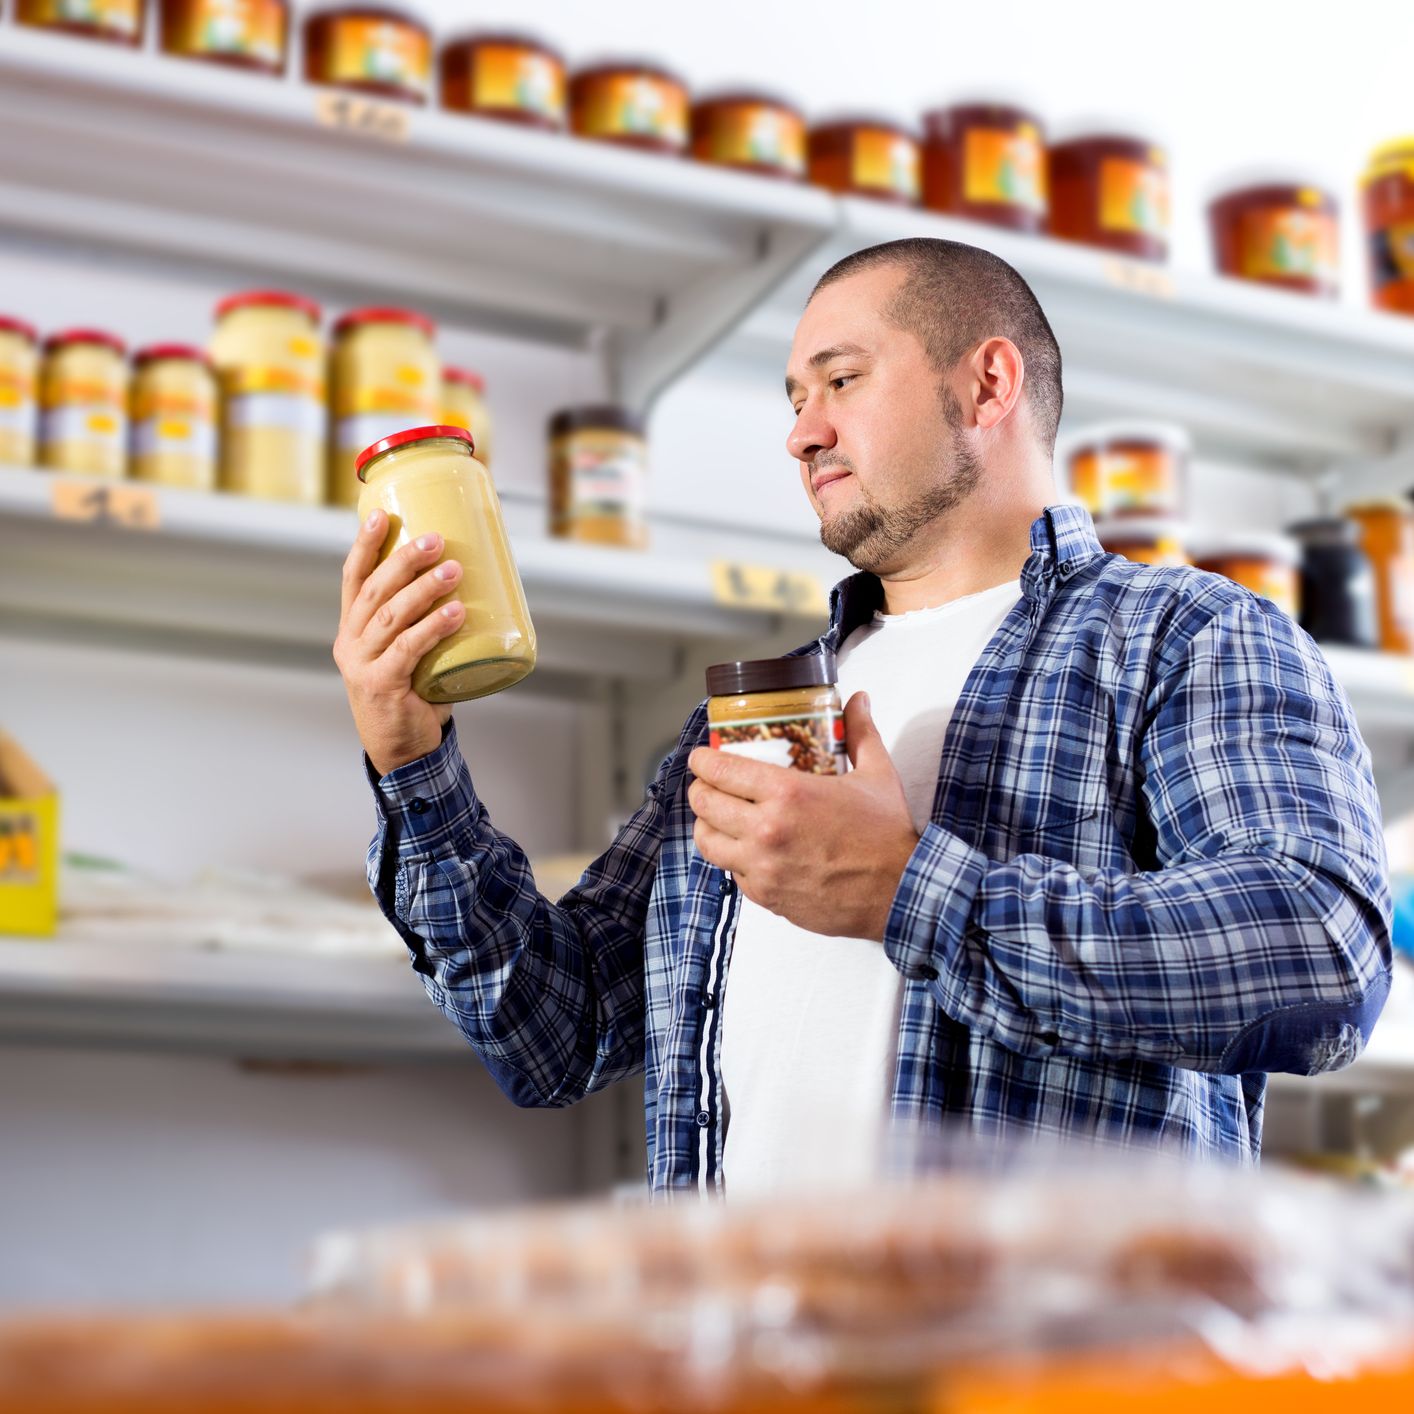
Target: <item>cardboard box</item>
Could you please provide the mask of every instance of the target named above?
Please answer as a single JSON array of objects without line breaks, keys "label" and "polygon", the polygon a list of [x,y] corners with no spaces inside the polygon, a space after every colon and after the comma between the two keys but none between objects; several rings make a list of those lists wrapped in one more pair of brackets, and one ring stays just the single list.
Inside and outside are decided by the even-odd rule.
[{"label": "cardboard box", "polygon": [[56,789],[14,739],[0,732],[0,935],[52,936],[56,929],[58,907],[59,799]]}]

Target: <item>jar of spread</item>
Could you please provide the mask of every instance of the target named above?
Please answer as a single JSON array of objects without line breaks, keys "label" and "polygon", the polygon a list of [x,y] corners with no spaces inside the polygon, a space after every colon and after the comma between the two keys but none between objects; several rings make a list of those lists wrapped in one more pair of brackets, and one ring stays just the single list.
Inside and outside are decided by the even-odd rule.
[{"label": "jar of spread", "polygon": [[307,82],[338,87],[389,99],[425,104],[430,89],[432,48],[430,31],[422,21],[407,11],[376,6],[351,5],[310,14],[304,25],[304,67]]},{"label": "jar of spread", "polygon": [[357,510],[361,522],[377,507],[388,513],[389,531],[379,556],[381,563],[398,548],[425,533],[436,532],[444,537],[444,559],[455,559],[462,567],[462,578],[438,606],[458,599],[466,609],[462,627],[427,653],[414,669],[413,689],[429,703],[451,703],[489,695],[516,684],[533,669],[536,659],[536,638],[494,490],[484,467],[475,459],[471,435],[463,428],[431,426],[401,431],[366,448],[357,459],[357,475],[363,486]]},{"label": "jar of spread", "polygon": [[862,195],[917,206],[921,191],[921,151],[917,137],[907,129],[884,118],[860,117],[835,120],[811,128],[808,137],[808,175],[811,183],[842,195]]},{"label": "jar of spread", "polygon": [[18,24],[137,47],[143,38],[144,0],[18,0],[15,18]]},{"label": "jar of spread", "polygon": [[1183,429],[1165,423],[1135,423],[1098,424],[1082,430],[1070,449],[1067,462],[1071,493],[1096,517],[1137,515],[1172,519],[1184,515],[1190,442]]},{"label": "jar of spread", "polygon": [[1414,508],[1397,499],[1364,502],[1347,507],[1344,514],[1359,526],[1361,546],[1373,569],[1380,647],[1388,652],[1414,653]]},{"label": "jar of spread", "polygon": [[288,0],[161,0],[161,48],[167,55],[208,61],[277,76],[285,72],[289,19]]},{"label": "jar of spread", "polygon": [[765,175],[803,180],[806,170],[806,130],[803,116],[798,109],[774,97],[754,92],[731,92],[703,98],[693,106],[691,114],[691,155],[704,163],[733,167]]},{"label": "jar of spread", "polygon": [[1182,522],[1163,518],[1126,517],[1122,519],[1098,522],[1095,528],[1098,539],[1105,550],[1142,564],[1164,567],[1183,566],[1192,564],[1186,548],[1187,532]]},{"label": "jar of spread", "polygon": [[1306,520],[1288,527],[1288,533],[1302,545],[1300,604],[1300,623],[1317,641],[1373,649],[1380,643],[1374,572],[1370,560],[1360,546],[1361,528],[1353,521],[1335,516]]},{"label": "jar of spread", "polygon": [[210,492],[217,486],[216,424],[217,396],[215,377],[206,354],[198,348],[178,344],[153,345],[135,354],[131,404],[131,474],[135,480]]},{"label": "jar of spread", "polygon": [[1334,197],[1319,187],[1280,173],[1254,173],[1226,179],[1214,191],[1208,211],[1218,273],[1303,293],[1334,298],[1339,291],[1338,208]]},{"label": "jar of spread", "polygon": [[687,146],[689,97],[685,83],[670,71],[652,64],[634,61],[605,62],[575,72],[569,84],[570,129],[576,135],[668,154],[681,154]]},{"label": "jar of spread", "polygon": [[1414,136],[1385,144],[1375,151],[1361,180],[1363,213],[1369,252],[1373,303],[1378,309],[1414,315]]},{"label": "jar of spread", "polygon": [[477,458],[488,470],[491,466],[492,423],[485,397],[485,384],[481,374],[464,368],[444,367],[442,375],[442,414],[439,420],[442,424],[463,427],[472,432]]},{"label": "jar of spread", "polygon": [[45,343],[40,375],[40,464],[54,470],[116,478],[126,475],[128,375],[124,342],[101,330],[75,329],[52,335]]},{"label": "jar of spread", "polygon": [[645,507],[647,467],[647,448],[643,418],[620,406],[590,406],[567,409],[556,414],[550,421],[550,533],[558,537],[626,548],[644,548],[648,540]]},{"label": "jar of spread", "polygon": [[997,102],[968,101],[925,114],[922,164],[924,205],[930,209],[1031,233],[1043,230],[1047,211],[1047,158],[1041,121],[1024,107]]},{"label": "jar of spread", "polygon": [[36,458],[37,385],[39,360],[37,331],[23,320],[0,315],[0,466],[31,466]]},{"label": "jar of spread", "polygon": [[845,728],[834,655],[827,651],[816,654],[718,664],[706,669],[709,747],[813,775],[843,775],[846,768]]},{"label": "jar of spread", "polygon": [[567,106],[565,64],[559,53],[533,38],[515,33],[475,34],[447,42],[441,51],[440,94],[442,105],[449,110],[508,121],[558,132],[565,127]]},{"label": "jar of spread", "polygon": [[1155,261],[1167,259],[1170,212],[1168,163],[1165,148],[1127,130],[1124,124],[1095,121],[1070,125],[1066,132],[1053,138],[1049,151],[1049,232],[1056,237]]},{"label": "jar of spread", "polygon": [[282,291],[252,291],[229,297],[218,305],[210,355],[221,392],[220,487],[225,491],[305,504],[319,504],[323,499],[327,453],[323,346],[319,329],[321,310],[313,301]]},{"label": "jar of spread", "polygon": [[1299,611],[1299,570],[1302,548],[1293,538],[1280,534],[1245,531],[1207,535],[1191,544],[1194,564],[1200,569],[1221,575],[1269,600],[1295,619]]},{"label": "jar of spread", "polygon": [[441,399],[441,367],[435,347],[435,325],[421,314],[405,309],[374,307],[349,311],[335,323],[330,364],[333,423],[329,465],[329,499],[332,504],[354,507],[359,501],[359,484],[355,474],[355,459],[365,447],[405,428],[430,425],[437,416]]}]

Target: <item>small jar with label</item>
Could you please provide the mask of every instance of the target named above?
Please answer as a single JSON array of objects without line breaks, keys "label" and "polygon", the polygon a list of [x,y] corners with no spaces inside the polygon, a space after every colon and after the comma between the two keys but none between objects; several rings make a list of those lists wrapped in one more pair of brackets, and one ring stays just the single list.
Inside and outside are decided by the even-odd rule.
[{"label": "small jar with label", "polygon": [[18,0],[15,18],[19,24],[134,47],[141,45],[144,27],[144,0]]},{"label": "small jar with label", "polygon": [[442,372],[442,414],[439,420],[444,424],[463,427],[472,432],[477,458],[488,470],[491,466],[492,422],[485,396],[485,383],[481,374],[472,370],[447,366]]},{"label": "small jar with label", "polygon": [[1293,618],[1299,614],[1299,570],[1302,547],[1290,536],[1256,531],[1209,533],[1193,539],[1190,545],[1193,561],[1197,568],[1220,575],[1269,600]]},{"label": "small jar with label", "polygon": [[1378,310],[1414,315],[1414,136],[1382,145],[1375,151],[1361,181],[1364,222],[1369,253],[1373,304]]},{"label": "small jar with label", "polygon": [[617,405],[568,408],[555,415],[550,422],[550,534],[561,538],[625,548],[644,548],[648,540],[646,517],[647,446],[643,418]]},{"label": "small jar with label", "polygon": [[613,142],[663,154],[678,155],[685,151],[688,141],[689,94],[685,83],[671,71],[653,64],[626,60],[600,63],[575,72],[569,84],[570,129],[577,136]]},{"label": "small jar with label", "polygon": [[318,505],[323,499],[327,459],[324,349],[320,333],[321,310],[315,302],[283,291],[252,291],[232,296],[218,304],[210,354],[221,394],[220,487],[224,491],[289,502]]},{"label": "small jar with label", "polygon": [[1095,424],[1080,431],[1070,446],[1067,461],[1071,494],[1095,517],[1128,516],[1175,518],[1184,516],[1191,442],[1184,429],[1168,423],[1132,423]]},{"label": "small jar with label", "polygon": [[1371,649],[1378,647],[1380,637],[1374,572],[1370,560],[1361,547],[1361,528],[1354,520],[1337,517],[1322,517],[1290,525],[1287,532],[1302,545],[1300,604],[1300,625],[1319,642]]},{"label": "small jar with label", "polygon": [[153,345],[135,353],[131,406],[131,473],[134,480],[209,492],[217,486],[217,454],[216,435],[217,395],[215,377],[206,354],[198,348],[178,344]]},{"label": "small jar with label", "polygon": [[418,104],[426,104],[430,90],[432,45],[430,30],[420,19],[405,10],[374,6],[347,5],[309,15],[304,25],[304,64],[306,81],[363,93],[376,97]]},{"label": "small jar with label", "polygon": [[211,62],[275,76],[283,75],[286,65],[289,19],[288,0],[161,0],[161,49],[171,56]]},{"label": "small jar with label", "polygon": [[1217,269],[1222,274],[1311,295],[1333,298],[1338,294],[1339,272],[1338,237],[1338,208],[1334,197],[1317,186],[1288,174],[1265,172],[1226,178],[1215,188],[1208,209]]},{"label": "small jar with label", "polygon": [[1188,531],[1182,522],[1161,518],[1128,517],[1123,519],[1099,522],[1095,526],[1097,537],[1105,550],[1141,564],[1160,567],[1190,566],[1192,562],[1187,550]]},{"label": "small jar with label", "polygon": [[811,183],[841,195],[861,195],[908,205],[918,205],[921,193],[921,149],[917,137],[904,127],[883,118],[853,116],[812,126],[808,136],[808,175]]},{"label": "small jar with label", "polygon": [[37,424],[37,395],[39,360],[37,331],[23,320],[0,315],[0,466],[23,467],[32,465],[36,458]]},{"label": "small jar with label", "polygon": [[467,36],[446,42],[440,54],[440,103],[448,110],[507,121],[550,131],[561,131],[565,127],[567,108],[566,64],[559,53],[535,39],[521,34],[490,33]]},{"label": "small jar with label", "polygon": [[923,172],[923,203],[928,209],[1029,233],[1043,230],[1048,207],[1046,149],[1041,121],[1026,108],[1002,102],[967,101],[929,112],[924,119]]},{"label": "small jar with label", "polygon": [[124,341],[102,330],[74,329],[51,336],[45,343],[40,376],[40,463],[54,470],[114,478],[126,475],[128,428],[128,371]]},{"label": "small jar with label", "polygon": [[1385,499],[1359,503],[1346,508],[1345,515],[1359,526],[1361,547],[1371,564],[1374,576],[1380,647],[1387,651],[1407,654],[1414,653],[1414,508],[1399,499]]},{"label": "small jar with label", "polygon": [[706,669],[709,746],[714,749],[818,776],[841,775],[847,770],[845,727],[834,654],[827,651],[816,654],[718,664]]},{"label": "small jar with label", "polygon": [[1166,149],[1123,124],[1101,120],[1070,124],[1065,131],[1054,136],[1049,149],[1050,233],[1057,237],[1152,261],[1167,260],[1171,202]]},{"label": "small jar with label", "polygon": [[778,98],[754,92],[731,92],[702,98],[691,109],[691,153],[695,160],[771,176],[803,181],[806,170],[806,126],[801,112]]},{"label": "small jar with label", "polygon": [[471,435],[463,428],[433,426],[404,430],[365,449],[357,458],[357,475],[363,486],[357,511],[361,522],[377,507],[388,515],[388,533],[380,553],[380,563],[402,546],[431,531],[444,537],[444,558],[457,560],[463,576],[437,606],[459,600],[466,610],[461,627],[422,657],[413,674],[413,689],[428,702],[446,704],[486,696],[516,684],[533,669],[536,659],[536,637],[494,489],[485,468],[475,459]]},{"label": "small jar with label", "polygon": [[437,417],[442,396],[441,368],[435,345],[435,325],[423,315],[406,309],[373,307],[349,311],[335,323],[330,368],[333,418],[328,482],[330,504],[353,506],[359,501],[359,483],[355,473],[355,459],[365,447],[400,430],[432,424]]}]

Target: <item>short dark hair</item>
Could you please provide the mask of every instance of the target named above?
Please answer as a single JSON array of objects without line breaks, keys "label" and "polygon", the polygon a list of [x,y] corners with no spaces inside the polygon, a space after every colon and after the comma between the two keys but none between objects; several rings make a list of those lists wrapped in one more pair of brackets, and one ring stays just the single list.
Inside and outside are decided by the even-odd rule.
[{"label": "short dark hair", "polygon": [[1012,266],[987,250],[951,240],[918,237],[902,239],[862,249],[837,262],[817,281],[810,299],[821,289],[863,271],[891,264],[905,270],[906,279],[885,315],[892,323],[918,336],[939,373],[950,370],[967,353],[990,337],[1003,336],[1016,345],[1026,368],[1024,386],[1038,439],[1049,452],[1053,451],[1063,403],[1061,354],[1055,335],[1032,289]]}]

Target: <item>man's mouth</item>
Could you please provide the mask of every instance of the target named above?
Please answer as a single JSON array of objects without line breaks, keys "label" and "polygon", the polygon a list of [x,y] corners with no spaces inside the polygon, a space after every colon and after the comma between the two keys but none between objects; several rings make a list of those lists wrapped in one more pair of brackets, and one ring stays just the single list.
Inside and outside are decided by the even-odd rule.
[{"label": "man's mouth", "polygon": [[817,498],[824,487],[851,474],[848,470],[837,468],[831,468],[821,472],[812,479],[812,488]]}]

